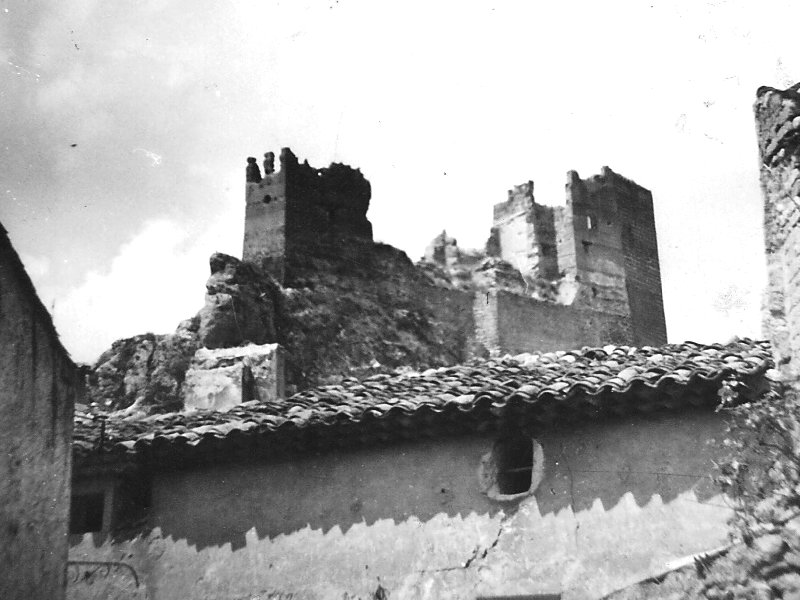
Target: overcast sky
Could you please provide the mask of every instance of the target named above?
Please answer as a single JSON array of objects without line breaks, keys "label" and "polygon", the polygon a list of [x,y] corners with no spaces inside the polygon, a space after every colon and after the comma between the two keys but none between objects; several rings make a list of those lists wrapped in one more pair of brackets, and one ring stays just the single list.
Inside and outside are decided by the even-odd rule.
[{"label": "overcast sky", "polygon": [[419,258],[427,241],[444,228],[465,247],[483,247],[490,225],[492,204],[504,200],[507,188],[533,178],[537,202],[563,204],[565,172],[573,168],[586,178],[605,165],[653,190],[669,340],[725,341],[733,335],[760,336],[759,298],[765,282],[757,153],[752,106],[758,86],[786,87],[800,80],[797,2],[389,2],[337,0],[310,2],[171,0],[103,2],[92,0],[48,2],[0,0],[0,155],[0,217],[54,318],[67,348],[77,360],[93,361],[114,339],[148,331],[167,332],[202,306],[209,254],[220,250],[240,257],[243,226],[245,157],[288,146],[316,167],[337,161],[360,167],[373,186],[370,214],[376,237]]}]

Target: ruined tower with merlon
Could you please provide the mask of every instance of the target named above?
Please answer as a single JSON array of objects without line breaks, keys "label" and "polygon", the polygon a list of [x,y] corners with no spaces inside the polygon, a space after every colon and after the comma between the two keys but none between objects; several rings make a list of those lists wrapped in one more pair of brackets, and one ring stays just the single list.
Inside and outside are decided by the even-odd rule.
[{"label": "ruined tower with merlon", "polygon": [[339,163],[332,163],[329,167],[318,169],[309,166],[307,161],[301,164],[289,148],[282,148],[279,158],[279,170],[275,171],[273,152],[264,154],[263,175],[256,159],[249,157],[246,172],[246,208],[243,250],[243,260],[258,265],[280,282],[284,282],[291,267],[291,263],[309,244],[326,243],[333,247],[353,237],[372,241],[372,227],[366,216],[371,195],[371,187],[360,171]]},{"label": "ruined tower with merlon", "polygon": [[[525,289],[516,295],[549,301],[550,305],[536,305],[518,298],[505,300],[506,310],[500,297],[494,319],[511,321],[506,312],[516,315],[516,328],[525,334],[515,333],[515,338],[535,337],[545,324],[533,326],[539,313],[549,312],[554,315],[555,305],[569,308],[572,312],[560,312],[557,317],[564,331],[575,330],[573,334],[559,342],[554,334],[546,336],[550,343],[585,343],[605,337],[607,342],[641,345],[660,345],[667,341],[652,193],[645,188],[603,166],[600,174],[582,180],[576,171],[567,172],[566,205],[557,207],[541,205],[535,201],[533,181],[512,187],[505,201],[494,206],[494,218],[486,253],[517,269],[525,283]],[[493,323],[484,327],[488,332],[499,329]],[[521,318],[523,306],[527,307],[527,317]],[[500,348],[509,347],[500,340],[497,344]]]}]

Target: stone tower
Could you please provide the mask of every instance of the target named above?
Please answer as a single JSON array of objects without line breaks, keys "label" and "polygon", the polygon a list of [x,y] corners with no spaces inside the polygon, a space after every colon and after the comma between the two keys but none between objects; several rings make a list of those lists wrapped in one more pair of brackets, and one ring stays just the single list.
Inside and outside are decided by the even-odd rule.
[{"label": "stone tower", "polygon": [[372,240],[372,227],[366,216],[371,195],[371,187],[360,171],[336,162],[326,168],[316,169],[305,163],[301,164],[289,148],[282,148],[279,158],[280,166],[278,171],[273,170],[274,156],[270,151],[264,155],[264,171],[263,176],[255,158],[249,157],[246,173],[246,208],[243,250],[243,260],[260,266],[283,284],[291,268],[291,260],[308,245],[323,242],[333,247],[353,237]]},{"label": "stone tower", "polygon": [[545,280],[558,283],[558,303],[578,309],[626,317],[630,323],[630,343],[637,345],[659,345],[667,342],[652,194],[645,188],[603,166],[600,174],[584,180],[573,170],[567,174],[566,207],[550,207],[535,203],[532,181],[510,189],[506,202],[495,205],[493,225],[487,251],[516,267],[527,281]]},{"label": "stone tower", "polygon": [[602,167],[600,175],[583,180],[573,171],[568,172],[567,191],[567,204],[564,214],[564,226],[560,231],[559,254],[559,268],[565,279],[576,282],[575,305],[613,313],[630,315],[634,344],[639,345],[659,345],[667,342],[658,250],[652,194],[649,190],[614,172],[609,167]]}]

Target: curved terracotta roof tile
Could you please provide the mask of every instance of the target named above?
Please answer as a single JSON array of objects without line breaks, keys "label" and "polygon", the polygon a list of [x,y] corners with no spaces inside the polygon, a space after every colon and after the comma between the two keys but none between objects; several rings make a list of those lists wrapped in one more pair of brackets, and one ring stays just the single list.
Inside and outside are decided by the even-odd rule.
[{"label": "curved terracotta roof tile", "polygon": [[337,429],[355,426],[375,437],[407,436],[427,422],[437,427],[502,417],[508,412],[529,414],[532,418],[550,418],[582,412],[588,415],[604,411],[616,414],[660,407],[674,408],[703,401],[692,387],[701,385],[707,398],[709,386],[718,386],[725,376],[760,379],[772,365],[770,343],[744,339],[725,344],[704,345],[693,342],[667,345],[659,348],[615,346],[539,354],[527,354],[413,373],[377,374],[360,381],[348,377],[339,384],[305,390],[285,400],[264,403],[252,400],[226,412],[200,411],[167,414],[136,419],[109,416],[101,430],[100,421],[83,414],[76,415],[73,449],[77,460],[102,455],[133,455],[145,453],[157,446],[165,452],[172,446],[192,446],[246,436],[269,436],[302,431],[333,434],[329,443],[345,443],[335,439]]}]

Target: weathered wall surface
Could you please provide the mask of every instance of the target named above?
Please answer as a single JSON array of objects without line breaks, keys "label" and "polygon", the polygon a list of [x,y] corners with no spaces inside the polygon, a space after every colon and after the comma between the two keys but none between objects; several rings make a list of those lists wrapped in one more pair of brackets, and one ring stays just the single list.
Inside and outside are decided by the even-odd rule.
[{"label": "weathered wall surface", "polygon": [[800,257],[797,252],[800,246],[800,97],[800,84],[782,91],[767,87],[759,88],[754,108],[756,120],[761,163],[760,171],[761,185],[765,200],[764,220],[768,275],[768,288],[765,295],[763,324],[766,333],[772,341],[778,362],[794,377],[798,374],[798,361],[792,357],[800,354]]},{"label": "weathered wall surface", "polygon": [[667,342],[667,335],[663,303],[656,229],[652,195],[650,191],[614,173],[612,181],[619,197],[618,208],[626,282],[626,288],[635,342],[638,345],[660,345]]},{"label": "weathered wall surface", "polygon": [[515,354],[523,352],[565,350],[589,346],[601,346],[607,344],[633,344],[633,339],[629,319],[625,316],[575,308],[507,292],[493,290],[476,294],[474,308],[478,334],[477,338],[490,353],[498,354],[508,353]]},{"label": "weathered wall surface", "polygon": [[77,381],[75,366],[59,342],[48,313],[37,298],[35,291],[5,233],[0,225],[0,371],[0,420],[3,430],[0,440],[0,598],[25,600],[35,598],[59,599],[64,597],[64,574],[67,555],[67,539],[70,481],[72,420]]},{"label": "weathered wall surface", "polygon": [[494,502],[481,493],[478,472],[482,455],[490,449],[494,438],[467,436],[350,451],[335,451],[284,463],[222,466],[155,477],[151,513],[152,531],[133,540],[96,545],[89,535],[70,549],[73,560],[124,559],[136,569],[151,599],[284,597],[297,599],[372,598],[380,586],[392,598],[472,598],[484,595],[562,593],[565,599],[592,598],[661,571],[667,561],[722,544],[730,512],[708,479],[724,428],[719,414],[689,411],[685,414],[638,416],[533,433],[544,449],[545,475],[535,494],[516,504]]},{"label": "weathered wall surface", "polygon": [[661,345],[667,342],[652,195],[648,190],[617,174],[607,167],[603,167],[600,175],[583,180],[573,171],[568,174],[567,193],[568,210],[572,213],[577,290],[574,306],[618,314],[630,315],[635,344]]}]

